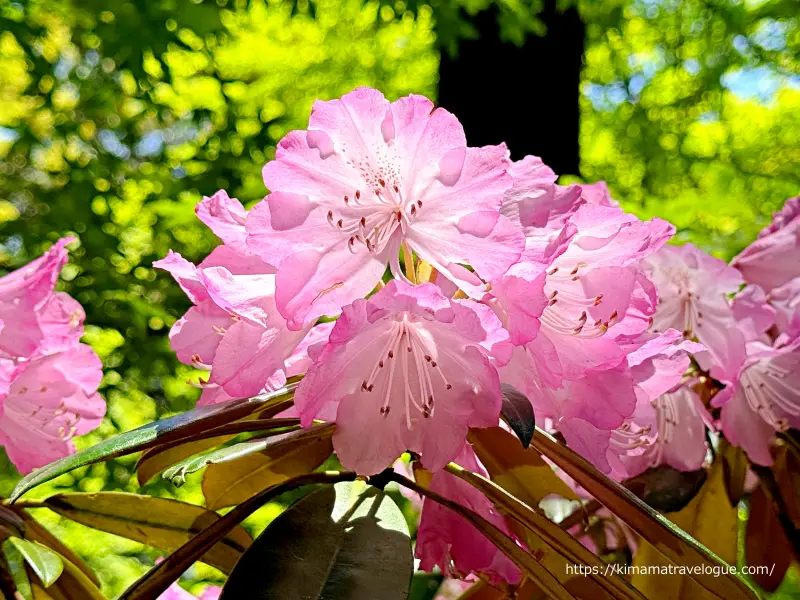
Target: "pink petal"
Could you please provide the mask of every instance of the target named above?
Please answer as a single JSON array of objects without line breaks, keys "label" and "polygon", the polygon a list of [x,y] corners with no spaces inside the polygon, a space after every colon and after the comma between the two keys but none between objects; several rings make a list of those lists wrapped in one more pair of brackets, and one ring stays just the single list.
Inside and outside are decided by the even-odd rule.
[{"label": "pink petal", "polygon": [[205,224],[227,245],[241,252],[246,252],[246,231],[244,226],[247,213],[241,203],[236,199],[231,199],[225,190],[220,190],[211,197],[206,197],[196,206],[195,211],[198,218]]}]

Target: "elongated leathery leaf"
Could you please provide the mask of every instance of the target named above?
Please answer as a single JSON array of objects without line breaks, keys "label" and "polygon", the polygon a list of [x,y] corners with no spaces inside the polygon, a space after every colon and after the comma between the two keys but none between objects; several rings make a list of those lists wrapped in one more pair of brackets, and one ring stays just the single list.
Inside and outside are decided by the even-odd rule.
[{"label": "elongated leathery leaf", "polygon": [[10,497],[12,502],[29,490],[45,482],[77,468],[146,449],[181,438],[191,439],[194,434],[202,435],[206,430],[246,417],[270,406],[286,402],[295,388],[293,384],[275,392],[248,399],[237,400],[217,405],[202,407],[145,425],[136,429],[109,438],[89,448],[54,462],[25,476],[16,486]]},{"label": "elongated leathery leaf", "polygon": [[188,458],[221,445],[235,438],[238,434],[248,432],[261,432],[265,435],[274,435],[299,428],[299,419],[252,419],[248,418],[211,429],[188,439],[184,438],[161,444],[144,452],[137,463],[136,470],[140,484],[144,484],[150,481],[153,477],[172,466]]},{"label": "elongated leathery leaf", "polygon": [[[649,542],[662,554],[676,564],[696,567],[701,571],[707,567],[713,573],[715,567],[727,567],[724,561],[640,500],[631,492],[604,475],[576,453],[537,428],[532,444],[535,448],[559,467],[611,511]],[[745,582],[725,568],[719,577],[693,573],[688,575],[701,585],[719,597],[727,600],[737,598],[755,600],[756,596]]]},{"label": "elongated leathery leaf", "polygon": [[410,538],[404,517],[392,500],[382,492],[361,483],[341,483],[312,492],[274,520],[241,559],[224,588],[221,600],[245,598],[252,600],[375,600],[406,600],[413,568]]},{"label": "elongated leathery leaf", "polygon": [[[63,516],[87,526],[134,540],[163,550],[172,551],[183,545],[192,537],[219,519],[217,514],[201,507],[175,500],[120,492],[100,492],[96,493],[69,493],[54,495],[40,504]],[[234,565],[252,541],[248,533],[240,527],[236,527],[200,559],[230,574]]]},{"label": "elongated leathery leaf", "polygon": [[239,523],[266,503],[285,492],[304,485],[319,483],[334,483],[342,481],[352,481],[357,476],[353,472],[334,472],[313,473],[299,476],[280,484],[267,489],[239,505],[195,536],[157,565],[125,591],[119,600],[155,600],[189,567]]},{"label": "elongated leathery leaf", "polygon": [[[331,438],[334,425],[327,424],[283,437],[280,441],[270,440],[263,442],[247,442],[215,452],[215,456],[205,473],[202,486],[207,505],[210,509],[215,510],[242,502],[264,489],[282,482],[292,477],[313,471],[329,457],[333,450]],[[202,466],[195,463],[191,468]]]}]

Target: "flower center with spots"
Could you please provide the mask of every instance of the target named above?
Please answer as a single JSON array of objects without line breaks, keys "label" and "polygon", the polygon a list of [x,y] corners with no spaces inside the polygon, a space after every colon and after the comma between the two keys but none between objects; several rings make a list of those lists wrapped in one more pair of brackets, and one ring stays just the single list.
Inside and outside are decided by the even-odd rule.
[{"label": "flower center with spots", "polygon": [[589,313],[590,309],[601,306],[603,295],[587,296],[580,281],[581,273],[588,265],[579,263],[570,268],[566,268],[555,266],[548,271],[545,286],[548,302],[540,320],[543,325],[558,333],[585,338],[594,338],[602,336],[619,318],[616,310],[606,319],[592,318]]},{"label": "flower center with spots", "polygon": [[402,236],[406,234],[410,225],[417,217],[423,206],[422,201],[410,202],[403,198],[400,186],[395,182],[377,176],[372,188],[367,191],[356,190],[352,196],[344,195],[339,212],[331,208],[327,214],[327,220],[330,225],[341,233],[348,245],[348,249],[354,254],[362,244],[370,252],[378,254],[384,250],[397,232]]},{"label": "flower center with spots", "polygon": [[432,343],[420,330],[417,324],[409,320],[408,315],[403,315],[402,319],[393,321],[390,327],[387,341],[372,367],[367,378],[362,381],[361,392],[371,393],[377,388],[382,397],[380,413],[388,417],[392,405],[398,402],[399,398],[392,398],[392,394],[401,394],[405,411],[407,428],[412,428],[412,412],[416,411],[426,418],[433,416],[436,405],[436,388],[440,393],[452,388],[436,359],[435,349]]},{"label": "flower center with spots", "polygon": [[790,368],[778,365],[774,360],[762,360],[749,367],[742,373],[740,382],[748,405],[755,412],[767,423],[777,431],[783,432],[789,429],[790,424],[787,418],[778,412],[795,416],[800,415],[800,406],[791,400],[798,397],[786,380],[791,373]]}]

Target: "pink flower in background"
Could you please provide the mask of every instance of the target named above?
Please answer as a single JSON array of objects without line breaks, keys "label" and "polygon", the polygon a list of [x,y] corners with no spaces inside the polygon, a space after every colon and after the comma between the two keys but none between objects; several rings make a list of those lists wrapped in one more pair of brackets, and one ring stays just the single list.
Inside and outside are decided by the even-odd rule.
[{"label": "pink flower in background", "polygon": [[203,399],[204,404],[257,394],[262,391],[278,389],[285,385],[288,360],[311,327],[291,332],[275,306],[274,287],[274,268],[254,256],[236,249],[243,247],[244,229],[238,219],[245,219],[244,210],[238,202],[228,198],[223,191],[197,205],[197,212],[219,234],[232,244],[217,247],[198,267],[173,252],[153,265],[170,272],[195,305],[173,325],[170,335],[171,344],[181,362],[211,371],[210,379],[202,384],[209,392]]},{"label": "pink flower in background", "polygon": [[363,474],[379,473],[407,449],[417,452],[426,468],[433,471],[441,469],[459,453],[465,441],[468,428],[493,426],[498,423],[501,398],[499,379],[493,362],[507,361],[510,348],[507,334],[492,311],[482,304],[447,299],[434,284],[411,285],[395,279],[368,300],[361,299],[344,308],[332,331],[328,342],[317,355],[295,394],[295,404],[305,426],[332,403],[336,408],[337,428],[332,441],[343,466]]},{"label": "pink flower in background", "polygon": [[307,130],[290,132],[279,144],[275,159],[264,166],[264,182],[271,193],[251,211],[246,223],[248,249],[276,267],[276,300],[278,308],[295,330],[319,316],[339,314],[341,307],[369,293],[379,282],[388,263],[397,279],[403,279],[399,263],[399,247],[404,240],[417,255],[471,294],[481,294],[482,288],[462,265],[470,265],[486,281],[501,275],[519,257],[524,245],[522,231],[499,213],[504,193],[512,182],[506,171],[510,165],[505,147],[467,148],[463,129],[456,117],[423,97],[412,95],[390,103],[375,89],[359,88],[339,99],[315,103]]},{"label": "pink flower in background", "polygon": [[658,332],[673,328],[683,332],[686,337],[695,337],[706,348],[706,352],[698,354],[697,358],[703,368],[710,371],[718,379],[727,380],[735,374],[744,357],[745,336],[736,324],[729,296],[739,291],[743,281],[741,274],[723,261],[710,256],[691,244],[680,246],[668,246],[648,259],[650,275],[658,290],[659,304],[653,319],[653,331]]},{"label": "pink flower in background", "polygon": [[84,313],[81,305],[65,293],[53,291],[61,271],[68,259],[66,245],[75,240],[64,237],[41,257],[0,279],[0,315],[2,322],[0,329],[0,445],[4,445],[8,457],[22,474],[75,452],[73,438],[93,430],[101,423],[106,409],[105,400],[96,392],[102,377],[102,364],[90,347],[79,343],[83,330]]},{"label": "pink flower in background", "polygon": [[747,347],[747,358],[741,367],[735,380],[713,398],[712,405],[721,408],[720,426],[725,436],[732,444],[742,447],[754,463],[767,466],[772,464],[770,448],[774,441],[776,432],[800,427],[800,340],[796,340],[790,344],[782,347],[773,347],[758,341],[748,342]]},{"label": "pink flower in background", "polygon": [[767,291],[781,286],[798,276],[798,265],[800,265],[800,196],[786,201],[782,209],[774,214],[772,223],[760,232],[758,239],[751,244],[730,263],[740,271],[746,281],[759,285]]},{"label": "pink flower in background", "polygon": [[164,593],[159,596],[158,600],[199,600],[218,600],[222,592],[222,588],[217,586],[210,586],[206,587],[199,597],[195,596],[184,589],[176,582],[171,585]]},{"label": "pink flower in background", "polygon": [[[472,573],[484,574],[492,583],[507,582],[513,584],[519,583],[522,573],[515,564],[497,549],[495,545],[462,517],[430,499],[425,499],[416,543],[415,556],[420,559],[420,568],[430,572],[437,565],[445,576],[462,578]],[[499,528],[505,533],[510,535],[510,530],[503,517],[498,513],[489,499],[468,483],[445,471],[434,473],[429,489],[475,512]],[[460,466],[487,477],[487,473],[478,461],[472,449],[467,443],[455,459]]]},{"label": "pink flower in background", "polygon": [[0,319],[3,323],[3,329],[0,335],[0,356],[13,357],[28,357],[47,354],[67,349],[75,345],[83,334],[84,312],[80,304],[65,293],[53,291],[61,271],[68,260],[67,244],[74,242],[74,238],[63,238],[57,242],[42,256],[0,279]]},{"label": "pink flower in background", "polygon": [[105,400],[96,392],[102,377],[102,365],[95,353],[87,345],[77,344],[74,348],[39,358],[18,362],[0,358],[0,445],[4,446],[10,459],[22,474],[75,452],[73,438],[95,429],[101,422],[106,410]]}]

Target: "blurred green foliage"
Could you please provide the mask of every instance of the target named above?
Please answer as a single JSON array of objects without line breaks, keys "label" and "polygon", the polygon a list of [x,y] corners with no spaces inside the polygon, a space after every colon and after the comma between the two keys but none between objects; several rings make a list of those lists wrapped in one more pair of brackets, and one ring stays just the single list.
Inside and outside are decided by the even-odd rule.
[{"label": "blurred green foliage", "polygon": [[581,0],[582,15],[587,24],[585,64],[582,80],[581,175],[588,180],[606,179],[626,207],[641,215],[666,217],[679,228],[679,240],[690,240],[728,259],[752,240],[786,198],[800,193],[800,11],[796,0]]},{"label": "blurred green foliage", "polygon": [[[195,203],[223,187],[249,205],[265,194],[259,171],[284,133],[305,125],[313,99],[336,97],[359,85],[373,85],[392,98],[413,92],[435,97],[440,51],[457,54],[458,40],[475,35],[470,16],[494,6],[503,38],[520,45],[527,35],[545,33],[536,16],[545,0],[295,0],[120,0],[112,4],[101,0],[0,2],[0,270],[13,269],[30,260],[60,236],[71,234],[81,240],[60,282],[87,309],[87,340],[103,358],[105,374],[101,390],[110,405],[102,428],[78,441],[81,446],[192,406],[198,393],[185,382],[198,375],[176,361],[168,346],[167,331],[189,304],[171,279],[150,267],[171,248],[198,262],[218,242],[192,215]],[[797,75],[800,38],[796,0],[581,0],[577,3],[588,29],[581,98],[581,176],[588,180],[604,178],[627,207],[645,216],[658,215],[677,223],[681,235],[727,257],[746,244],[785,198],[800,190],[800,81]],[[39,516],[96,568],[111,598],[148,567],[158,553],[136,543],[93,532],[48,513]],[[42,496],[57,490],[138,490],[131,457],[79,470],[36,491]],[[152,483],[144,491],[200,503],[199,472],[182,488]],[[18,475],[0,455],[0,495],[8,494]],[[259,529],[276,514],[280,506],[268,506],[250,524]],[[219,573],[197,566],[189,578],[218,582]],[[520,77],[534,77],[536,69],[521,67]]]}]

